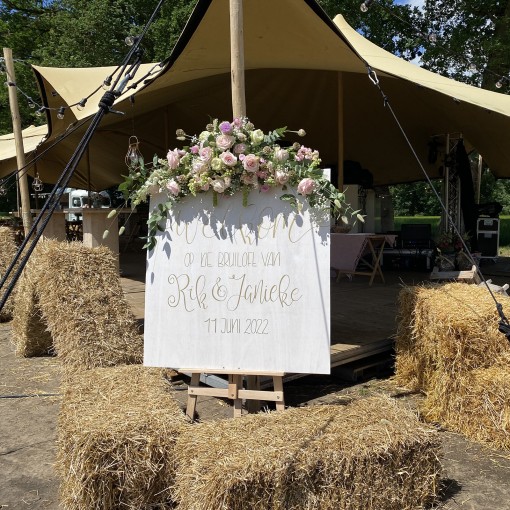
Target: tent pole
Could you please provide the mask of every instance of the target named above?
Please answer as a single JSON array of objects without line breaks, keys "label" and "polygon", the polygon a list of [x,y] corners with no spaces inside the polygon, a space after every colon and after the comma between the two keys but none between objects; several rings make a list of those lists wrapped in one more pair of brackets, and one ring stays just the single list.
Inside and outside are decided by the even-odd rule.
[{"label": "tent pole", "polygon": [[482,155],[479,154],[478,159],[477,171],[476,180],[476,194],[475,199],[477,204],[480,204],[481,188],[481,183],[483,164],[483,160]]},{"label": "tent pole", "polygon": [[229,0],[230,6],[230,31],[231,53],[231,82],[232,104],[233,118],[246,117],[245,81],[244,72],[244,41],[243,18],[243,8],[242,4],[243,0]]},{"label": "tent pole", "polygon": [[338,147],[337,162],[338,170],[337,168],[338,180],[338,189],[343,192],[344,184],[344,170],[343,166],[344,158],[344,91],[343,74],[341,71],[337,73],[337,119],[338,133],[337,137]]},{"label": "tent pole", "polygon": [[[18,169],[24,168],[26,164],[21,126],[21,122],[17,97],[16,82],[11,48],[3,48],[4,59],[8,78],[7,80],[9,85],[8,90],[10,108],[11,112],[16,151],[17,163]],[[28,186],[27,171],[26,169],[17,174],[17,179],[21,196],[21,213],[25,235],[27,235],[32,225],[32,217],[30,207],[30,200]]]}]

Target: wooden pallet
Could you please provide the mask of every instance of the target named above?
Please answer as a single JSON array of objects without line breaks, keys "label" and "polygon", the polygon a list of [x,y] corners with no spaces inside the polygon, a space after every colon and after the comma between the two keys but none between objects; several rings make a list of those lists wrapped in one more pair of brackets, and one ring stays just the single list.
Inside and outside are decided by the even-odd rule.
[{"label": "wooden pallet", "polygon": [[481,279],[478,273],[477,267],[474,264],[470,270],[456,271],[441,271],[435,266],[430,275],[430,280],[448,280],[463,281],[477,284],[481,283]]}]

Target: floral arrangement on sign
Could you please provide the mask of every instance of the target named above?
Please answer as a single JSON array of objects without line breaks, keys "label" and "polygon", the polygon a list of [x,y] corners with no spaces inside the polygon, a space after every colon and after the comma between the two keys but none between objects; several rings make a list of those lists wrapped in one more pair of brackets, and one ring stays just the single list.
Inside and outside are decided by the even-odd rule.
[{"label": "floral arrangement on sign", "polygon": [[280,196],[299,211],[299,203],[292,191],[308,198],[310,206],[322,209],[329,208],[334,218],[348,224],[350,219],[364,221],[362,215],[345,203],[345,196],[326,179],[320,167],[321,162],[318,151],[306,147],[297,142],[285,147],[281,141],[286,133],[295,133],[299,136],[306,136],[305,130],[290,131],[285,127],[265,133],[257,128],[246,118],[236,118],[231,122],[214,120],[198,135],[189,136],[180,128],[176,133],[178,140],[189,141],[189,145],[179,149],[169,150],[165,160],[155,156],[149,168],[139,156],[129,164],[129,174],[119,188],[134,207],[145,200],[152,194],[164,192],[169,199],[152,213],[148,221],[149,230],[146,248],[151,249],[155,246],[155,237],[158,230],[162,230],[160,223],[166,219],[168,211],[183,197],[211,192],[213,205],[217,205],[218,197],[243,192],[243,204],[247,206],[249,193],[255,191],[263,193],[278,187],[290,191]]}]

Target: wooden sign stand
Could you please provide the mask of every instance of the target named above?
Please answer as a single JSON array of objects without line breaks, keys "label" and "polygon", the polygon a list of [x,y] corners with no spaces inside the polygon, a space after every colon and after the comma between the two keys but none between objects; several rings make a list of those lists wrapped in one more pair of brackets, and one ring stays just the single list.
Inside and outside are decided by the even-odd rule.
[{"label": "wooden sign stand", "polygon": [[[233,400],[234,417],[239,417],[242,413],[242,399],[248,400],[257,401],[263,400],[276,402],[276,411],[283,411],[285,407],[283,387],[283,377],[284,373],[280,372],[263,373],[257,372],[234,372],[230,371],[228,374],[224,371],[214,370],[209,370],[179,369],[178,371],[182,373],[191,373],[191,381],[188,387],[188,395],[186,415],[193,420],[195,415],[196,404],[198,396],[210,396],[229,399]],[[228,388],[200,387],[200,375],[203,373],[214,374],[223,374],[228,376]],[[253,382],[255,378],[254,376],[269,376],[273,378],[273,391],[256,389],[249,388],[254,385]],[[247,390],[243,388],[243,376],[247,376],[252,381]]]},{"label": "wooden sign stand", "polygon": [[[191,380],[188,390],[187,415],[192,419],[194,418],[197,398],[199,396],[211,396],[232,399],[234,406],[234,417],[241,416],[243,399],[252,401],[246,406],[253,411],[259,407],[257,401],[264,400],[275,401],[277,411],[284,410],[283,373],[279,372],[264,373],[256,372],[223,372],[215,370],[197,370],[181,369],[180,372],[192,373]],[[231,86],[233,117],[241,118],[246,116],[245,88],[244,75],[244,45],[242,0],[229,0],[231,43]],[[220,374],[228,375],[228,389],[199,387],[201,373]],[[271,376],[273,380],[273,391],[261,391],[258,384],[259,376]],[[243,376],[247,376],[248,384],[248,389],[242,388]]]}]

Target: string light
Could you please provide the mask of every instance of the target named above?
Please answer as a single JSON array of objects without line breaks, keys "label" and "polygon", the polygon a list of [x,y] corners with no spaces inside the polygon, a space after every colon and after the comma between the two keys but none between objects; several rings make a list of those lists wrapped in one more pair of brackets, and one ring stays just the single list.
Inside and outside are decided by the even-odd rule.
[{"label": "string light", "polygon": [[427,38],[429,42],[435,44],[437,41],[437,34],[434,32],[430,32],[432,33],[429,33]]},{"label": "string light", "polygon": [[80,111],[82,111],[85,107],[87,102],[87,98],[82,98],[77,105],[77,109]]},{"label": "string light", "polygon": [[[20,94],[24,96],[30,109],[36,109],[35,115],[40,118],[45,111],[56,112],[56,117],[61,120],[64,118],[66,108],[71,108],[76,106],[78,111],[82,111],[90,98],[103,88],[107,91],[110,87],[114,76],[121,67],[117,67],[114,72],[105,79],[102,84],[85,97],[79,101],[70,105],[55,107],[48,107],[40,104],[20,88],[16,83],[9,79],[8,72],[4,65],[5,59],[0,56],[0,72],[5,74],[7,78],[4,83],[5,87],[14,86]],[[166,62],[164,61],[155,65],[141,78],[134,84],[128,88],[136,88],[137,85],[154,74],[157,67],[162,68]],[[12,59],[16,62],[20,62],[32,68],[31,62],[19,59]],[[140,37],[139,35],[126,37],[129,41],[133,40],[133,45]],[[61,95],[54,89],[50,94],[55,98]]]},{"label": "string light", "polygon": [[360,6],[360,10],[364,13],[366,13],[368,10],[370,6],[373,2],[373,0],[365,0]]},{"label": "string light", "polygon": [[125,39],[125,44],[130,47],[134,45],[138,39],[138,36],[134,35],[128,35]]},{"label": "string light", "polygon": [[[432,32],[425,34],[416,29],[416,28],[409,20],[402,17],[395,13],[395,10],[390,8],[382,3],[376,1],[376,3],[390,15],[408,26],[420,35],[424,39],[432,44],[436,45],[438,40],[438,36],[436,32]],[[474,62],[470,62],[463,54],[455,54],[447,49],[438,45],[438,48],[442,49],[454,56],[455,56],[465,63],[467,68],[471,73],[476,73],[480,71]],[[492,75],[498,79],[495,84],[496,88],[500,89],[504,86],[506,82],[510,80],[507,76],[502,76],[487,68],[482,71]],[[374,0],[365,0],[360,6],[361,11],[366,13]]]},{"label": "string light", "polygon": [[111,84],[112,80],[112,75],[108,76],[107,77],[104,81],[102,85],[102,87],[104,90],[108,90]]}]

